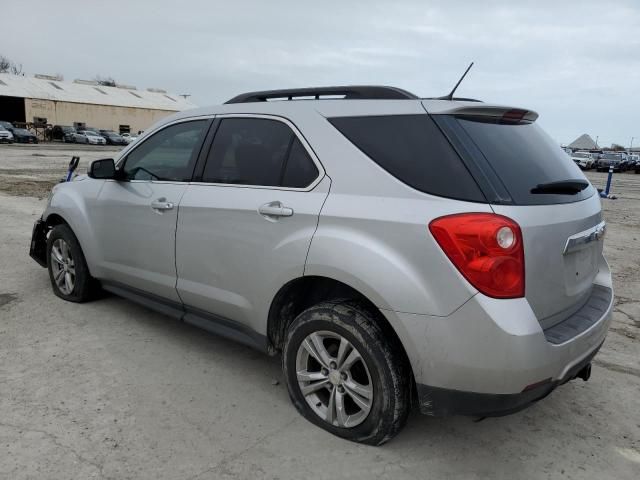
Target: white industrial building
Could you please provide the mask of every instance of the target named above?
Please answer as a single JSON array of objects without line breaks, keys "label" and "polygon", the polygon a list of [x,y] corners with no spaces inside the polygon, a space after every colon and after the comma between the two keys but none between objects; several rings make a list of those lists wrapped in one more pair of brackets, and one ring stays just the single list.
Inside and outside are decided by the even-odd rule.
[{"label": "white industrial building", "polygon": [[72,82],[65,82],[60,77],[44,75],[26,76],[7,74],[0,74],[0,119],[29,126],[62,125],[108,129],[123,133],[144,130],[158,120],[167,115],[194,107],[185,96],[175,95],[159,89],[151,89],[139,90],[134,87],[122,85],[115,87],[103,86],[94,81],[76,80]]}]

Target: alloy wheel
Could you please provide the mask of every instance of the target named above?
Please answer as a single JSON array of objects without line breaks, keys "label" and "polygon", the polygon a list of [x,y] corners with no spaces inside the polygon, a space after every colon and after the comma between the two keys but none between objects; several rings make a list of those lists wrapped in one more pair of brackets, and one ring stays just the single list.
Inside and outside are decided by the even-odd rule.
[{"label": "alloy wheel", "polygon": [[373,400],[373,385],[368,367],[365,360],[357,349],[344,337],[337,333],[328,331],[317,331],[307,336],[299,346],[296,357],[296,371],[299,388],[310,408],[324,421],[334,426],[345,428],[351,428],[363,423],[371,411]]},{"label": "alloy wheel", "polygon": [[54,280],[60,292],[65,295],[69,295],[73,292],[75,284],[75,265],[74,260],[71,254],[70,248],[66,241],[59,237],[53,242],[51,250],[51,266]]}]

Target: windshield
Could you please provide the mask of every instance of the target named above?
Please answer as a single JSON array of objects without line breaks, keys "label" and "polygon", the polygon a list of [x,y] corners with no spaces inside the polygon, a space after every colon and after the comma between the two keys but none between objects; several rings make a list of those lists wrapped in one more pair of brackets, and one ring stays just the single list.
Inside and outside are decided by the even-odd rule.
[{"label": "windshield", "polygon": [[95,132],[89,131],[84,131],[85,135],[90,136],[98,136]]},{"label": "windshield", "polygon": [[617,154],[604,154],[602,157],[602,158],[612,160],[619,160],[621,159],[621,155]]},{"label": "windshield", "polygon": [[578,167],[556,142],[552,139],[535,123],[525,122],[507,123],[493,117],[481,116],[472,116],[456,117],[448,115],[434,115],[439,124],[467,151],[467,159],[470,164],[478,165],[486,175],[496,179],[491,181],[494,188],[505,189],[513,204],[520,205],[558,204],[578,201],[591,197],[595,191],[591,185],[577,192],[572,190],[570,194],[559,193],[557,189],[540,188],[552,183],[572,181],[586,181],[585,176]]},{"label": "windshield", "polygon": [[577,158],[589,158],[590,156],[590,154],[584,153],[575,153],[573,156]]},{"label": "windshield", "polygon": [[14,129],[14,133],[25,134],[30,134],[30,132],[24,129]]}]

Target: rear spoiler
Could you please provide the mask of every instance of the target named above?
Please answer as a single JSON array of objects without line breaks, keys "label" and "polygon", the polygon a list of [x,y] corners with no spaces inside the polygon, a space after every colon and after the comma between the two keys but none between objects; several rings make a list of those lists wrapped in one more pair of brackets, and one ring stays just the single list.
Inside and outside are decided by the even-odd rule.
[{"label": "rear spoiler", "polygon": [[472,116],[489,117],[503,119],[509,121],[522,121],[535,122],[538,117],[538,113],[534,111],[525,109],[503,106],[490,106],[473,102],[456,102],[432,100],[427,100],[422,103],[429,114],[445,114],[459,116]]}]

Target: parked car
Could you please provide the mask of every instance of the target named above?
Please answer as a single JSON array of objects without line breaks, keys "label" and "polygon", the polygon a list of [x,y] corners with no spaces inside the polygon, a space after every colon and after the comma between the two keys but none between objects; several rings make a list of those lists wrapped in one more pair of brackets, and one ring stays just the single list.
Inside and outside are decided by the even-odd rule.
[{"label": "parked car", "polygon": [[[237,96],[221,106],[177,113],[154,125],[134,144],[111,158],[92,161],[87,175],[54,187],[42,217],[34,226],[30,254],[41,266],[47,266],[54,294],[73,303],[88,301],[98,286],[169,315],[282,358],[284,377],[293,404],[307,420],[338,436],[369,444],[382,444],[400,432],[414,403],[425,415],[499,415],[523,409],[573,378],[589,379],[591,362],[605,339],[614,306],[611,275],[603,254],[604,223],[599,195],[580,170],[536,124],[537,114],[529,110],[464,101],[423,99],[397,88],[368,86],[255,92]],[[316,100],[285,101],[302,97]]]},{"label": "parked car", "polygon": [[69,138],[71,139],[72,143],[80,143],[100,145],[106,145],[106,139],[95,132],[88,130],[82,130],[77,132],[69,134]]},{"label": "parked car", "polygon": [[605,153],[600,156],[598,162],[597,171],[600,172],[604,171],[608,171],[610,167],[613,167],[614,172],[620,172],[622,169],[623,163],[623,158],[622,154],[618,153]]},{"label": "parked car", "polygon": [[574,152],[571,156],[571,158],[581,169],[586,170],[591,169],[594,164],[594,160],[593,155],[589,152]]},{"label": "parked car", "polygon": [[13,124],[11,122],[5,121],[0,121],[0,126],[10,132],[13,132],[14,128],[15,128]]},{"label": "parked car", "polygon": [[123,137],[119,134],[111,130],[100,130],[98,133],[106,140],[107,144],[114,145],[126,145],[127,143]]},{"label": "parked car", "polygon": [[628,170],[634,170],[636,174],[640,168],[640,155],[633,154],[629,154],[627,158],[628,164]]},{"label": "parked car", "polygon": [[70,134],[76,133],[76,129],[72,126],[55,125],[53,126],[51,135],[53,140],[62,141],[66,143],[70,141]]},{"label": "parked car", "polygon": [[14,142],[14,138],[12,133],[4,128],[3,126],[0,126],[0,143],[7,143],[11,144]]},{"label": "parked car", "polygon": [[134,142],[138,137],[137,135],[128,133],[122,133],[121,135],[127,144]]},{"label": "parked car", "polygon": [[620,167],[621,171],[633,170],[635,166],[635,162],[631,155],[630,155],[626,153],[621,153],[621,162]]},{"label": "parked car", "polygon": [[37,136],[31,132],[25,129],[18,128],[14,128],[12,132],[16,143],[30,143],[37,144],[38,142]]}]

